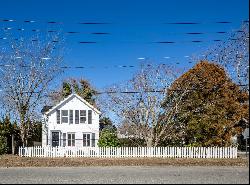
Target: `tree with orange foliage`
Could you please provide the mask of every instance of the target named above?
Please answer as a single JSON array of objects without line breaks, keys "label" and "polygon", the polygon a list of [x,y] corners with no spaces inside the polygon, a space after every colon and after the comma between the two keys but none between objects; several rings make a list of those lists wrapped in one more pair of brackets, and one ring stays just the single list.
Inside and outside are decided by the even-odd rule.
[{"label": "tree with orange foliage", "polygon": [[[174,141],[176,146],[177,145],[212,146],[230,146],[232,143],[232,137],[238,134],[242,131],[241,127],[236,124],[243,119],[248,119],[248,111],[249,107],[248,102],[249,97],[247,92],[243,91],[241,87],[232,82],[232,81],[227,75],[224,69],[218,65],[207,61],[202,61],[198,63],[191,69],[176,80],[175,81],[168,90],[166,97],[162,105],[167,113],[171,107],[175,107],[177,111],[175,111],[174,119],[172,121],[175,136]],[[178,103],[178,107],[176,107],[176,99],[181,96],[182,103]],[[173,143],[173,140],[165,140],[165,143]]]}]

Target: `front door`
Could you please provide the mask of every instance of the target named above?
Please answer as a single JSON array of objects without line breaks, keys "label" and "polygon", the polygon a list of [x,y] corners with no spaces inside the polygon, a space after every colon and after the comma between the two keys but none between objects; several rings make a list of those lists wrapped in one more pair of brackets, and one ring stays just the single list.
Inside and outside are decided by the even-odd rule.
[{"label": "front door", "polygon": [[59,132],[52,132],[52,147],[54,147],[59,146]]}]

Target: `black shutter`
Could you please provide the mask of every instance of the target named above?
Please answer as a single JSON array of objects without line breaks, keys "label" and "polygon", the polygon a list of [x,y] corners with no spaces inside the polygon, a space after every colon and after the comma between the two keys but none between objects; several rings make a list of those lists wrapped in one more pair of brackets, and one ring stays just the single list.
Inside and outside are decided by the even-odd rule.
[{"label": "black shutter", "polygon": [[75,110],[75,124],[79,124],[79,110]]},{"label": "black shutter", "polygon": [[67,146],[66,145],[66,133],[63,133],[63,147]]},{"label": "black shutter", "polygon": [[69,116],[70,116],[69,120],[69,124],[73,124],[73,110],[70,110],[70,112]]},{"label": "black shutter", "polygon": [[60,110],[56,110],[57,118],[57,124],[60,124]]},{"label": "black shutter", "polygon": [[95,147],[95,133],[92,133],[92,147]]},{"label": "black shutter", "polygon": [[92,124],[92,110],[88,110],[88,124]]}]

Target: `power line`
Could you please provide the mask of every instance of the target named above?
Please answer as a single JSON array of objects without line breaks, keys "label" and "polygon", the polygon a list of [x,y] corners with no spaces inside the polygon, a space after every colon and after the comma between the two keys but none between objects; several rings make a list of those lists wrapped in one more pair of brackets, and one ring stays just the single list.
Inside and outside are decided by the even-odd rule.
[{"label": "power line", "polygon": [[[220,89],[208,88],[199,88],[181,89],[170,89],[166,88],[164,89],[156,90],[152,90],[134,91],[109,91],[95,92],[95,95],[110,94],[134,94],[151,93],[167,93],[169,91],[174,91],[178,92],[189,91],[208,90],[220,91],[218,90]],[[42,92],[26,91],[21,92],[24,93],[32,93],[37,94]],[[246,84],[238,84],[236,86],[243,87],[247,87],[250,85]],[[56,94],[61,92],[54,91],[50,94],[44,95],[47,96],[53,96],[52,94]],[[1,90],[0,88],[0,92],[10,92],[12,91],[5,90]]]},{"label": "power line", "polygon": [[[173,22],[166,22],[161,24],[164,24],[181,25],[191,25],[208,24],[230,24],[234,22],[230,20],[217,20],[215,21],[207,21],[193,22],[189,21]],[[15,22],[32,23],[32,24],[39,23],[56,24],[66,24],[66,22],[58,21],[51,20],[47,21],[38,20],[30,19],[23,20],[13,19],[3,18],[1,19],[0,20],[2,22]],[[75,24],[90,25],[106,25],[113,24],[115,23],[109,22],[91,21],[76,21],[72,22]],[[249,22],[249,20],[247,19],[241,21],[245,22]],[[68,23],[73,23],[71,22],[67,22]]]},{"label": "power line", "polygon": [[[147,44],[151,43],[152,44],[184,44],[199,43],[216,42],[221,42],[224,40],[218,39],[214,39],[212,40],[194,40],[178,41],[162,41],[148,42],[144,42]],[[88,41],[84,40],[86,41],[79,41],[76,43],[83,44],[102,44],[109,43],[111,42],[99,41]],[[7,40],[7,38],[5,37],[0,37],[0,40]],[[40,40],[37,39],[33,39],[30,41],[36,42]],[[53,42],[59,42],[61,41],[55,40],[50,41]],[[21,39],[15,38],[14,40],[18,41],[19,40],[23,40]],[[232,38],[229,40],[237,40],[236,38]],[[132,41],[122,41],[126,43],[127,43]]]},{"label": "power line", "polygon": [[[228,32],[226,31],[215,31],[211,32],[167,32],[163,34],[170,35],[184,34],[191,35],[196,35],[213,34],[225,34]],[[32,29],[17,28],[11,27],[3,27],[0,29],[5,30],[10,30],[23,31],[40,32],[58,33],[61,33],[61,31],[55,30],[50,30]],[[67,31],[62,33],[71,34],[88,34],[103,35],[112,34],[108,32],[89,32],[73,31]]]}]

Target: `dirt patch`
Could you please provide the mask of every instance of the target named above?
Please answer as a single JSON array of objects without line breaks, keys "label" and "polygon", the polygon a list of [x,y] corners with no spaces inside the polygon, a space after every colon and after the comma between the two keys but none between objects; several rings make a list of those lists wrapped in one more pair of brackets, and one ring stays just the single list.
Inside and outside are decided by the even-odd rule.
[{"label": "dirt patch", "polygon": [[0,167],[70,167],[93,166],[161,166],[165,165],[178,166],[248,166],[249,164],[248,158],[226,159],[200,159],[170,158],[40,158],[36,157],[32,158],[28,157],[21,157],[14,155],[2,155],[0,158]]}]

